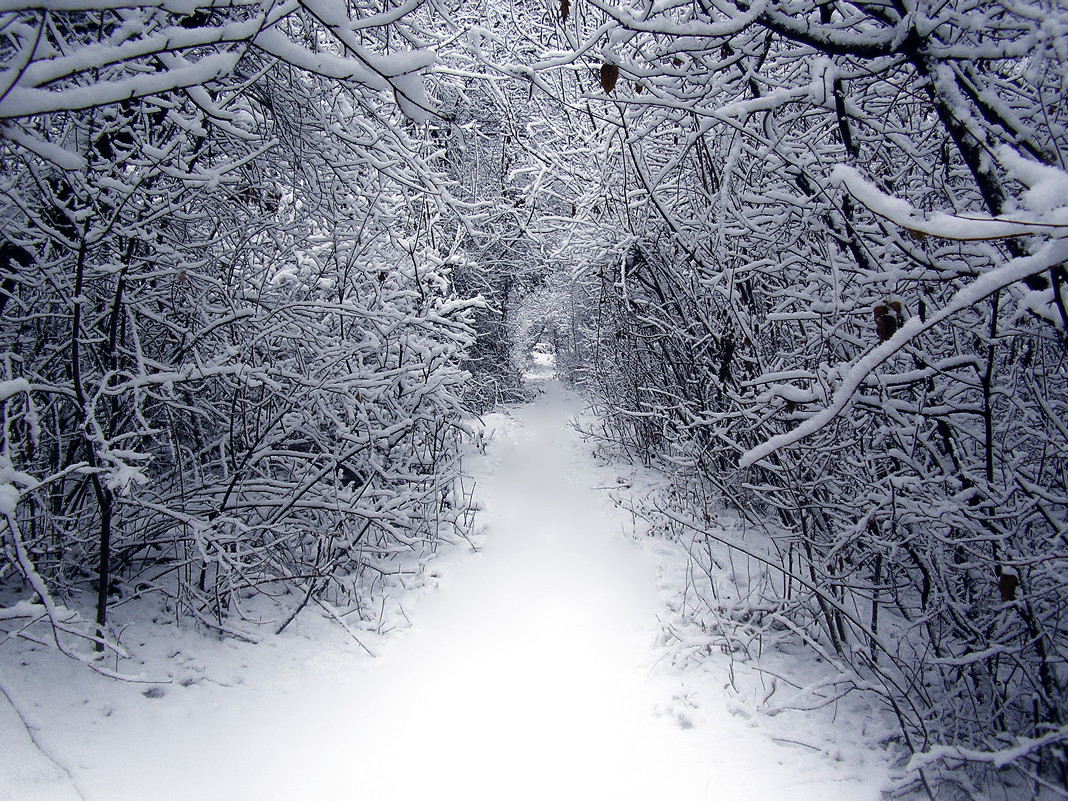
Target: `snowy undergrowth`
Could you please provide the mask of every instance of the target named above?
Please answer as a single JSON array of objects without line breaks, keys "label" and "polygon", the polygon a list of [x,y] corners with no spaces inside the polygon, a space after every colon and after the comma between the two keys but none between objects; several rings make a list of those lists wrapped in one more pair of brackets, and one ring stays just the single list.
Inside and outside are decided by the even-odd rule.
[{"label": "snowy undergrowth", "polygon": [[[625,517],[624,531],[655,557],[660,610],[655,648],[650,658],[650,676],[662,689],[657,713],[671,717],[684,729],[720,726],[725,711],[766,740],[798,754],[816,755],[858,796],[893,787],[892,763],[904,759],[893,741],[898,732],[893,718],[872,699],[855,692],[849,678],[806,646],[792,632],[772,631],[762,624],[760,611],[749,595],[768,575],[762,566],[723,547],[713,548],[702,535],[681,529],[662,515],[661,502],[672,481],[664,472],[631,465],[603,455],[598,457],[616,483],[609,494]],[[735,514],[721,509],[704,522],[707,528],[732,540],[747,528]],[[762,535],[751,530],[747,534],[750,542]]]},{"label": "snowy undergrowth", "polygon": [[[470,536],[453,535],[423,553],[401,551],[365,570],[355,604],[344,608],[310,606],[278,635],[261,632],[257,644],[204,631],[177,612],[172,602],[157,595],[132,599],[114,607],[117,644],[126,650],[126,659],[111,654],[96,666],[124,678],[114,679],[56,651],[42,629],[41,644],[9,636],[0,646],[0,746],[0,801],[62,801],[66,799],[158,801],[200,790],[202,799],[255,797],[265,790],[251,774],[272,761],[270,748],[258,754],[244,746],[253,727],[272,732],[276,744],[288,752],[283,761],[297,764],[310,739],[330,737],[338,724],[324,716],[318,732],[292,731],[278,714],[278,699],[331,685],[344,675],[359,675],[390,642],[411,628],[410,612],[422,595],[437,584],[442,570],[470,547]],[[281,613],[278,604],[253,598],[243,614],[268,623]]]},{"label": "snowy undergrowth", "polygon": [[[892,717],[871,698],[856,693],[852,679],[806,645],[792,631],[764,626],[759,609],[744,608],[746,589],[764,572],[745,558],[722,553],[722,561],[708,572],[707,555],[699,553],[705,545],[695,535],[668,538],[649,532],[646,546],[660,553],[665,614],[659,647],[660,669],[676,677],[683,690],[669,711],[687,725],[707,721],[724,708],[782,746],[818,754],[839,766],[845,775],[861,782],[882,774],[885,789],[892,787],[890,765],[904,758],[894,742],[898,732]],[[727,513],[711,524],[728,530],[741,524]],[[731,603],[742,596],[743,604]]]}]

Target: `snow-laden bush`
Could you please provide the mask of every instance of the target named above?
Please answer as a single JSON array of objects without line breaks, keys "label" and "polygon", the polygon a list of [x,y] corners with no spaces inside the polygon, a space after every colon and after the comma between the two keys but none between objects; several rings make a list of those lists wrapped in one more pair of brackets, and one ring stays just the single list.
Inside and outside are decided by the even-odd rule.
[{"label": "snow-laden bush", "polygon": [[[620,74],[613,88],[586,83],[587,133],[598,156],[575,206],[602,222],[586,264],[596,323],[586,328],[590,378],[611,439],[637,457],[670,466],[679,473],[679,491],[665,502],[677,526],[714,535],[705,501],[713,493],[743,513],[761,536],[729,547],[750,550],[771,574],[752,601],[760,620],[784,627],[834,659],[858,688],[878,695],[899,721],[901,742],[911,755],[902,783],[986,799],[1006,785],[1062,796],[1067,792],[1068,666],[1066,659],[1068,467],[1065,237],[1065,19],[1063,10],[991,3],[904,7],[792,2],[603,9],[604,17],[578,19],[560,31],[572,54],[553,56],[578,77],[610,61]],[[599,51],[584,41],[604,30]]]},{"label": "snow-laden bush", "polygon": [[[480,304],[456,298],[448,253],[432,243],[448,197],[409,134],[430,103],[417,76],[434,58],[426,51],[407,54],[385,44],[391,30],[423,35],[419,16],[352,29],[324,23],[309,12],[270,4],[186,13],[166,7],[11,12],[18,22],[0,48],[5,64],[31,61],[0,102],[7,125],[0,139],[3,184],[0,349],[3,427],[0,455],[4,548],[0,571],[6,629],[40,638],[26,622],[37,614],[55,626],[61,646],[72,651],[66,633],[105,643],[108,607],[135,594],[162,592],[203,625],[253,638],[257,622],[279,629],[309,602],[351,596],[363,568],[401,549],[419,549],[453,519],[460,400],[467,375],[458,365],[473,338],[468,316]],[[96,594],[96,625],[85,619]]]}]

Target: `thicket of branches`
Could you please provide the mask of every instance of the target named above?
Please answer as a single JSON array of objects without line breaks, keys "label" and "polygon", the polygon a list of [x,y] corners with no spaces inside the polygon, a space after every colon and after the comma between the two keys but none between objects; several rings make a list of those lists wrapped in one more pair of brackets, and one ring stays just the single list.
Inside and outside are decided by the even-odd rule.
[{"label": "thicket of branches", "polygon": [[454,271],[457,288],[484,296],[488,306],[474,315],[477,338],[463,365],[475,376],[466,399],[477,412],[522,396],[521,375],[536,339],[552,336],[560,313],[551,279],[554,254],[569,249],[569,233],[574,222],[576,193],[572,178],[577,158],[586,161],[583,143],[572,141],[578,131],[570,108],[542,86],[535,92],[533,68],[542,52],[555,42],[558,10],[537,0],[505,4],[486,2],[465,8],[473,24],[468,33],[472,56],[483,74],[454,79],[449,83],[448,126],[443,143],[450,174],[457,181],[457,196],[479,211],[479,224],[464,234],[459,245],[466,262]]},{"label": "thicket of branches", "polygon": [[[9,632],[40,638],[34,620],[50,622],[58,646],[76,654],[75,636],[113,647],[106,625],[108,606],[134,594],[162,592],[200,624],[252,639],[258,624],[281,630],[305,605],[349,601],[364,578],[398,550],[424,547],[455,514],[456,446],[465,373],[457,366],[474,335],[468,317],[481,302],[458,299],[450,281],[451,253],[442,231],[456,225],[450,192],[413,135],[432,114],[423,79],[445,21],[416,13],[356,11],[339,19],[335,5],[229,2],[191,11],[186,5],[88,3],[69,11],[29,9],[0,14],[1,117],[0,399],[4,404],[1,449],[3,619]],[[90,592],[95,596],[95,626],[81,616]]]},{"label": "thicket of branches", "polygon": [[477,338],[466,351],[463,365],[473,376],[463,400],[477,414],[522,397],[521,364],[515,351],[515,317],[537,277],[537,265],[532,263],[529,238],[524,235],[523,226],[531,212],[523,204],[522,180],[517,180],[513,172],[521,109],[508,95],[508,87],[498,87],[477,77],[449,84],[448,124],[441,129],[441,142],[450,176],[455,180],[457,197],[471,209],[479,211],[479,226],[459,231],[458,254],[462,257],[452,274],[458,293],[482,297],[487,303],[471,316]]},{"label": "thicket of branches", "polygon": [[[722,544],[765,566],[739,613],[705,591],[711,612],[792,632],[840,666],[845,681],[884,700],[913,756],[908,777],[979,799],[1008,784],[1067,794],[1068,382],[1066,11],[1056,3],[977,0],[930,4],[720,0],[692,3],[407,3],[378,10],[320,2],[116,3],[89,1],[0,12],[0,343],[2,583],[4,628],[33,637],[32,619],[104,645],[108,604],[134,592],[165,591],[202,624],[249,637],[263,597],[275,598],[275,629],[309,603],[344,599],[385,555],[427,541],[455,512],[451,491],[462,397],[478,409],[515,395],[523,352],[537,337],[553,337],[568,373],[595,393],[611,439],[640,459],[675,465],[679,490],[659,519],[712,539],[710,497],[731,505],[771,536]],[[75,614],[95,594],[96,626]]]},{"label": "thicket of branches", "polygon": [[[899,721],[901,740],[913,754],[908,775],[919,783],[981,799],[1012,783],[1063,797],[1068,791],[1068,628],[1068,427],[1068,343],[1066,115],[1068,17],[1060,6],[1038,3],[855,4],[782,0],[773,3],[577,4],[558,23],[558,48],[538,65],[538,80],[579,112],[600,169],[590,169],[578,216],[599,217],[578,260],[577,293],[588,315],[572,343],[595,355],[574,373],[596,392],[612,438],[637,457],[675,465],[685,485],[661,519],[692,536],[715,538],[707,498],[718,496],[772,536],[725,545],[749,555],[766,574],[737,620],[790,630],[837,663],[853,687],[878,694]],[[570,88],[555,88],[549,75],[577,75]],[[707,602],[727,619],[732,615],[707,587]]]}]

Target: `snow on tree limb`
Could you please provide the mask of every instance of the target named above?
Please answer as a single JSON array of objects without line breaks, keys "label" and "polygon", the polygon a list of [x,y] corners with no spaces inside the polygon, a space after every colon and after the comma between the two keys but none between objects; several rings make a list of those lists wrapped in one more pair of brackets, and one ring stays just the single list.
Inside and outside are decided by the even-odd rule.
[{"label": "snow on tree limb", "polygon": [[[1024,194],[1035,199],[1044,198],[1044,206],[1032,205],[1032,213],[1020,212],[996,216],[976,213],[968,216],[942,213],[926,214],[905,201],[888,195],[862,176],[854,167],[840,165],[833,170],[830,177],[832,183],[841,184],[851,195],[871,212],[911,232],[956,241],[984,241],[1031,235],[1064,234],[1068,229],[1068,205],[1056,205],[1052,200],[1068,198],[1068,174],[1055,168],[1042,165],[1032,165],[1043,170],[1032,174],[1035,185]],[[1022,164],[1031,164],[1022,160],[1016,164],[1023,170]]]},{"label": "snow on tree limb", "polygon": [[1061,235],[1047,241],[1036,253],[1011,260],[999,268],[989,271],[955,293],[948,304],[924,320],[914,317],[907,320],[893,336],[872,349],[853,364],[843,375],[829,405],[791,430],[771,438],[742,454],[738,464],[744,469],[783,448],[798,442],[822,429],[849,407],[862,383],[880,366],[920,335],[952,316],[974,306],[997,292],[1068,260],[1068,225],[1060,220],[1066,208],[1052,210],[1058,222],[1021,222],[995,218],[965,218],[953,215],[937,214],[925,219],[906,202],[886,196],[848,167],[839,167],[831,174],[872,211],[906,228],[920,230],[930,235],[957,240],[992,239],[1036,233],[1036,227],[1047,234],[1051,226]]},{"label": "snow on tree limb", "polygon": [[[437,58],[430,49],[375,54],[361,44],[357,30],[366,30],[370,20],[351,21],[330,3],[289,0],[254,5],[234,4],[213,8],[212,13],[230,15],[221,21],[194,21],[195,4],[115,2],[70,3],[40,11],[21,7],[24,25],[12,27],[16,46],[5,55],[0,75],[0,120],[24,118],[62,111],[76,111],[211,84],[229,77],[250,45],[283,62],[323,77],[352,82],[376,91],[391,91],[404,114],[421,122],[433,116],[433,105],[422,86],[422,74]],[[110,11],[120,22],[111,36],[105,30],[95,39],[72,36],[60,47],[47,40],[49,15],[74,11]],[[279,25],[299,12],[309,13],[327,29],[336,45],[312,50],[293,40]],[[374,16],[375,24],[395,24],[398,10]]]},{"label": "snow on tree limb", "polygon": [[207,55],[182,67],[164,72],[133,75],[115,80],[64,88],[60,91],[20,86],[13,87],[0,103],[0,119],[24,118],[61,111],[73,111],[105,106],[123,101],[202,85],[229,75],[241,55],[232,51]]}]

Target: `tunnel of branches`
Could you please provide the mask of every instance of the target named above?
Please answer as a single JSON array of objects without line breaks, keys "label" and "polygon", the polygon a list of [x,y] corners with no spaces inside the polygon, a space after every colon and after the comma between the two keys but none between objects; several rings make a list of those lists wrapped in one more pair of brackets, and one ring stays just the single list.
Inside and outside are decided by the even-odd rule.
[{"label": "tunnel of branches", "polygon": [[[466,521],[460,454],[475,415],[524,398],[523,375],[534,347],[554,352],[558,374],[598,412],[597,447],[664,472],[665,491],[635,505],[658,534],[686,539],[700,576],[730,552],[748,561],[758,578],[727,598],[696,580],[694,596],[718,622],[718,642],[748,656],[757,640],[802,642],[833,665],[841,692],[870,692],[893,714],[916,788],[982,799],[1004,777],[1062,796],[1068,791],[1068,272],[1067,10],[1055,2],[846,3],[790,0],[677,3],[388,3],[379,9],[315,2],[85,3],[0,11],[0,397],[4,413],[0,454],[0,624],[9,636],[38,636],[88,663],[116,647],[113,624],[128,599],[157,594],[180,619],[218,634],[255,640],[263,627],[244,611],[251,598],[277,605],[276,632],[307,607],[350,608],[394,555],[425,547]],[[745,525],[728,533],[714,522],[726,511]]]}]

